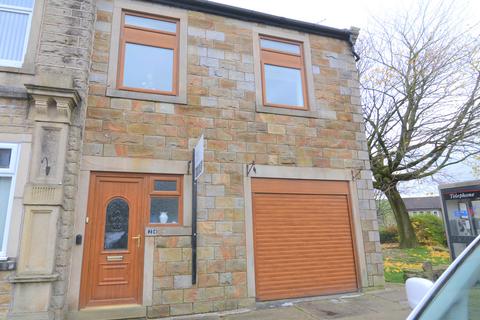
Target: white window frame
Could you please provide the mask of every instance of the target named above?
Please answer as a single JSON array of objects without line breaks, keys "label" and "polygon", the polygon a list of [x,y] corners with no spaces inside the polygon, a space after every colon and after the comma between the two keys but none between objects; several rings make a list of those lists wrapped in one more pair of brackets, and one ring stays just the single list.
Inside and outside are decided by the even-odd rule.
[{"label": "white window frame", "polygon": [[10,67],[21,68],[24,62],[27,49],[31,26],[33,12],[35,5],[35,0],[34,0],[33,4],[31,8],[1,4],[0,5],[0,11],[5,11],[19,13],[28,15],[28,19],[26,31],[24,41],[22,53],[21,60],[14,60],[0,59],[0,66]]},{"label": "white window frame", "polygon": [[11,149],[11,154],[9,168],[0,168],[0,177],[11,177],[12,181],[10,188],[9,201],[8,199],[7,211],[5,221],[5,229],[3,235],[2,244],[0,252],[0,260],[7,260],[7,245],[9,234],[12,208],[14,196],[16,177],[18,162],[18,158],[20,146],[18,144],[4,143],[0,143],[0,149]]}]

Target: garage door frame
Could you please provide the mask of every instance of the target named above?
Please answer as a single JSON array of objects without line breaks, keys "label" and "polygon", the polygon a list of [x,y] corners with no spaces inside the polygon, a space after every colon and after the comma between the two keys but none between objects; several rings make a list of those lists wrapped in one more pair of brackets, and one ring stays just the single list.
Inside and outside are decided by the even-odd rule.
[{"label": "garage door frame", "polygon": [[368,282],[366,262],[359,210],[359,205],[356,184],[351,170],[336,169],[287,167],[260,165],[256,165],[256,173],[251,172],[249,177],[245,168],[244,173],[245,214],[247,254],[247,281],[248,297],[252,298],[256,298],[255,275],[254,242],[253,225],[252,191],[251,182],[252,177],[257,178],[299,179],[316,180],[331,180],[344,181],[348,182],[349,188],[349,204],[352,232],[353,246],[355,257],[358,286],[360,288],[368,287]]}]

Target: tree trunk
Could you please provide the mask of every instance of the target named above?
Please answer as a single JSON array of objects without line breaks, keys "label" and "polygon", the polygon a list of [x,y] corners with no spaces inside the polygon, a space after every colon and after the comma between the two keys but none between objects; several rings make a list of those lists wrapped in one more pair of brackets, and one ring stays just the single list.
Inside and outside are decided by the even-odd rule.
[{"label": "tree trunk", "polygon": [[403,200],[400,195],[400,194],[395,185],[388,190],[384,192],[389,202],[393,212],[396,220],[399,238],[399,244],[400,248],[413,248],[419,245],[407,210]]}]

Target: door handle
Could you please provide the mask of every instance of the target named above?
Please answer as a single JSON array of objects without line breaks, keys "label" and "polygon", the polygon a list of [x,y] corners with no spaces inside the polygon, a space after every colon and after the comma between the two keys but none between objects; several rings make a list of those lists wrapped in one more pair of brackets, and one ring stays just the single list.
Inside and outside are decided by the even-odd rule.
[{"label": "door handle", "polygon": [[132,239],[135,240],[136,240],[137,244],[137,248],[140,248],[141,246],[141,236],[139,233],[137,236],[133,236]]}]

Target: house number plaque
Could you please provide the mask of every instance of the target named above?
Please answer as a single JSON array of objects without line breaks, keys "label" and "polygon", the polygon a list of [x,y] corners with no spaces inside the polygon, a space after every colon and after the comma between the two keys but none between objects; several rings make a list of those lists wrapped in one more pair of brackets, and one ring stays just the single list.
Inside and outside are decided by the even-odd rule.
[{"label": "house number plaque", "polygon": [[145,234],[145,236],[155,236],[160,234],[160,230],[158,228],[152,227],[146,227]]}]

